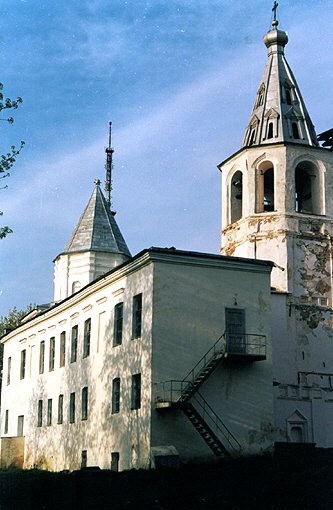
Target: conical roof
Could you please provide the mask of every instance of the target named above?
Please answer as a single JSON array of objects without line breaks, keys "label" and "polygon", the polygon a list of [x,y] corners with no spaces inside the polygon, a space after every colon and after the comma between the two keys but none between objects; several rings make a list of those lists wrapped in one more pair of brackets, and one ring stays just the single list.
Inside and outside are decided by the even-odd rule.
[{"label": "conical roof", "polygon": [[80,252],[85,251],[91,251],[113,253],[119,253],[131,257],[130,252],[116,222],[114,215],[109,206],[100,188],[99,184],[97,184],[82,215],[71,237],[64,250],[64,253]]},{"label": "conical roof", "polygon": [[284,54],[284,48],[288,41],[286,32],[277,29],[278,22],[274,20],[272,29],[264,36],[264,42],[268,50],[268,58],[266,66],[257,94],[253,109],[243,142],[242,147],[246,147],[255,145],[270,144],[276,142],[290,142],[308,145],[318,145],[315,131],[295,78],[288,64]]}]

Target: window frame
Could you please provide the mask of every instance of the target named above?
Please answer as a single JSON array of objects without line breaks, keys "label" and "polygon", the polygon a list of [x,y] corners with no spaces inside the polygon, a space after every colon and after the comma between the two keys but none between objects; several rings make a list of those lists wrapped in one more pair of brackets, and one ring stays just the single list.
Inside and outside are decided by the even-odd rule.
[{"label": "window frame", "polygon": [[37,420],[37,427],[42,427],[43,425],[43,400],[41,399],[39,399],[38,402]]},{"label": "window frame", "polygon": [[54,371],[55,365],[55,337],[50,337],[49,352],[49,372]]},{"label": "window frame", "polygon": [[19,415],[17,421],[17,437],[23,437],[24,435],[24,415]]},{"label": "window frame", "polygon": [[116,472],[120,471],[119,470],[119,459],[120,457],[119,452],[111,452],[111,465],[110,470]]},{"label": "window frame", "polygon": [[122,344],[123,330],[123,317],[124,303],[120,302],[115,305],[114,310],[114,322],[113,343],[113,347],[118,346]]},{"label": "window frame", "polygon": [[75,404],[75,392],[72,392],[71,394],[70,392],[69,410],[69,423],[75,423],[75,411],[76,413]]},{"label": "window frame", "polygon": [[91,318],[89,318],[85,320],[84,324],[84,328],[83,347],[83,358],[89,357],[90,353],[91,331]]},{"label": "window frame", "polygon": [[47,426],[51,426],[52,424],[52,399],[48,399],[47,404]]},{"label": "window frame", "polygon": [[45,366],[45,340],[43,340],[40,342],[39,351],[39,375],[44,374]]},{"label": "window frame", "polygon": [[87,467],[87,450],[82,450],[81,455],[81,469],[83,469]]},{"label": "window frame", "polygon": [[75,325],[71,327],[71,351],[70,362],[73,363],[77,361],[77,357],[78,339],[78,324]]},{"label": "window frame", "polygon": [[66,331],[62,331],[60,334],[60,347],[59,345],[60,351],[60,356],[59,367],[61,368],[65,366],[66,360]]},{"label": "window frame", "polygon": [[118,414],[120,411],[120,400],[121,382],[120,377],[117,377],[112,380],[112,392],[111,413],[114,414]]},{"label": "window frame", "polygon": [[11,356],[7,358],[7,386],[10,385],[11,381],[11,372],[12,360]]},{"label": "window frame", "polygon": [[26,367],[26,349],[22,349],[24,350],[21,350],[21,354],[20,371],[20,380],[21,380],[25,379]]},{"label": "window frame", "polygon": [[63,424],[63,416],[64,400],[64,396],[63,394],[59,394],[58,399],[58,410],[57,423],[59,424]]},{"label": "window frame", "polygon": [[9,412],[8,408],[5,412],[5,417],[4,430],[4,434],[8,434],[9,426]]},{"label": "window frame", "polygon": [[142,293],[139,293],[134,296],[133,295],[132,306],[132,339],[136,339],[141,338],[142,334],[142,308],[143,310],[142,303]]},{"label": "window frame", "polygon": [[88,387],[86,386],[82,388],[81,397],[81,420],[84,421],[88,419],[88,402],[89,396]]},{"label": "window frame", "polygon": [[141,373],[137,373],[132,375],[131,397],[131,410],[136,410],[141,408]]}]

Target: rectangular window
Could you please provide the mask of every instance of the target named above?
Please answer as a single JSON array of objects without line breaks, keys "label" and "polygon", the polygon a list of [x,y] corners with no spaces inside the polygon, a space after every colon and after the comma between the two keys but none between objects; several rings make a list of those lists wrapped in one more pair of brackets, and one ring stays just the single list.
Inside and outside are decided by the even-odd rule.
[{"label": "rectangular window", "polygon": [[21,356],[20,373],[20,379],[24,379],[25,378],[26,360],[26,350],[22,350],[21,352]]},{"label": "rectangular window", "polygon": [[120,378],[114,378],[112,384],[112,414],[119,413],[120,409]]},{"label": "rectangular window", "polygon": [[132,410],[141,408],[141,374],[134,374],[136,375],[132,375],[132,385],[131,404],[131,408]]},{"label": "rectangular window", "polygon": [[112,452],[111,455],[111,471],[115,471],[118,472],[119,470],[119,452]]},{"label": "rectangular window", "polygon": [[91,320],[89,317],[84,323],[84,333],[83,352],[83,357],[85,357],[89,356],[90,352],[90,348],[91,328]]},{"label": "rectangular window", "polygon": [[74,423],[75,421],[75,393],[71,393],[70,396],[70,404],[69,415],[69,419],[70,423]]},{"label": "rectangular window", "polygon": [[64,330],[60,335],[60,367],[64,367],[65,366],[66,348],[66,333]]},{"label": "rectangular window", "polygon": [[24,416],[22,415],[20,416],[18,416],[17,436],[19,437],[23,436],[24,426]]},{"label": "rectangular window", "polygon": [[51,337],[50,339],[49,358],[49,371],[53,371],[54,370],[55,354],[55,337]]},{"label": "rectangular window", "polygon": [[11,377],[11,357],[9,357],[7,361],[7,385],[10,385]]},{"label": "rectangular window", "polygon": [[58,421],[57,419],[58,424],[62,424],[63,422],[63,394],[60,394],[58,398]]},{"label": "rectangular window", "polygon": [[83,450],[81,456],[81,469],[82,469],[87,467],[87,450]]},{"label": "rectangular window", "polygon": [[38,402],[38,415],[37,426],[40,427],[42,426],[43,422],[43,402],[44,401],[40,400]]},{"label": "rectangular window", "polygon": [[4,430],[4,434],[7,434],[8,433],[9,421],[9,410],[6,410],[5,415],[5,421]]},{"label": "rectangular window", "polygon": [[123,323],[123,303],[121,302],[116,305],[114,309],[114,331],[113,346],[121,345],[122,341]]},{"label": "rectangular window", "polygon": [[51,426],[52,424],[52,399],[48,399],[47,406],[47,426]]},{"label": "rectangular window", "polygon": [[45,341],[41,341],[40,343],[39,358],[39,374],[43,374],[44,372],[45,351]]},{"label": "rectangular window", "polygon": [[139,294],[133,297],[133,308],[132,329],[132,337],[133,339],[141,337],[142,321],[142,294]]},{"label": "rectangular window", "polygon": [[82,420],[87,420],[88,416],[88,387],[84,387],[82,390]]},{"label": "rectangular window", "polygon": [[76,325],[72,327],[71,338],[71,360],[70,358],[71,363],[76,362],[77,358],[77,354],[78,334],[78,326]]}]

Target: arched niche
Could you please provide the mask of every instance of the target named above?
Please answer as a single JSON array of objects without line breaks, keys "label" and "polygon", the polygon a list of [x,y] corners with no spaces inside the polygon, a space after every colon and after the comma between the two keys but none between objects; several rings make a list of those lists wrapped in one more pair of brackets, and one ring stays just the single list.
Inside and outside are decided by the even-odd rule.
[{"label": "arched niche", "polygon": [[324,214],[323,193],[323,176],[316,164],[311,161],[302,161],[295,167],[295,211],[300,213],[309,214]]},{"label": "arched niche", "polygon": [[256,212],[271,212],[275,210],[275,188],[274,169],[274,165],[269,161],[265,161],[260,164],[258,168],[257,189],[257,203]]},{"label": "arched niche", "polygon": [[307,442],[308,438],[308,422],[306,417],[296,409],[293,414],[287,419],[287,432],[288,442],[299,443],[303,443]]},{"label": "arched niche", "polygon": [[237,170],[232,176],[230,180],[230,185],[229,190],[230,196],[229,207],[230,215],[229,213],[230,219],[230,223],[233,223],[237,221],[242,218],[243,200],[243,175],[241,171]]},{"label": "arched niche", "polygon": [[77,292],[81,289],[81,285],[79,281],[74,281],[72,284],[72,294],[76,293]]}]

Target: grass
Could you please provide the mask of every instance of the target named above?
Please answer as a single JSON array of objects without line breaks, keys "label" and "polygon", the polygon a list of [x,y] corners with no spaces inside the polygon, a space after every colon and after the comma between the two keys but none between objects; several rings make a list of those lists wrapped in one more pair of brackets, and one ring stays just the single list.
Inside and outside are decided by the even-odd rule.
[{"label": "grass", "polygon": [[333,453],[314,456],[262,457],[252,457],[235,460],[225,460],[217,464],[185,465],[176,471],[145,471],[141,470],[116,473],[109,471],[85,470],[68,473],[55,473],[33,470],[0,470],[0,510],[71,510],[76,509],[91,510],[117,509],[172,510],[178,509],[191,510],[215,509],[222,510],[307,510],[312,509],[333,510]]}]

